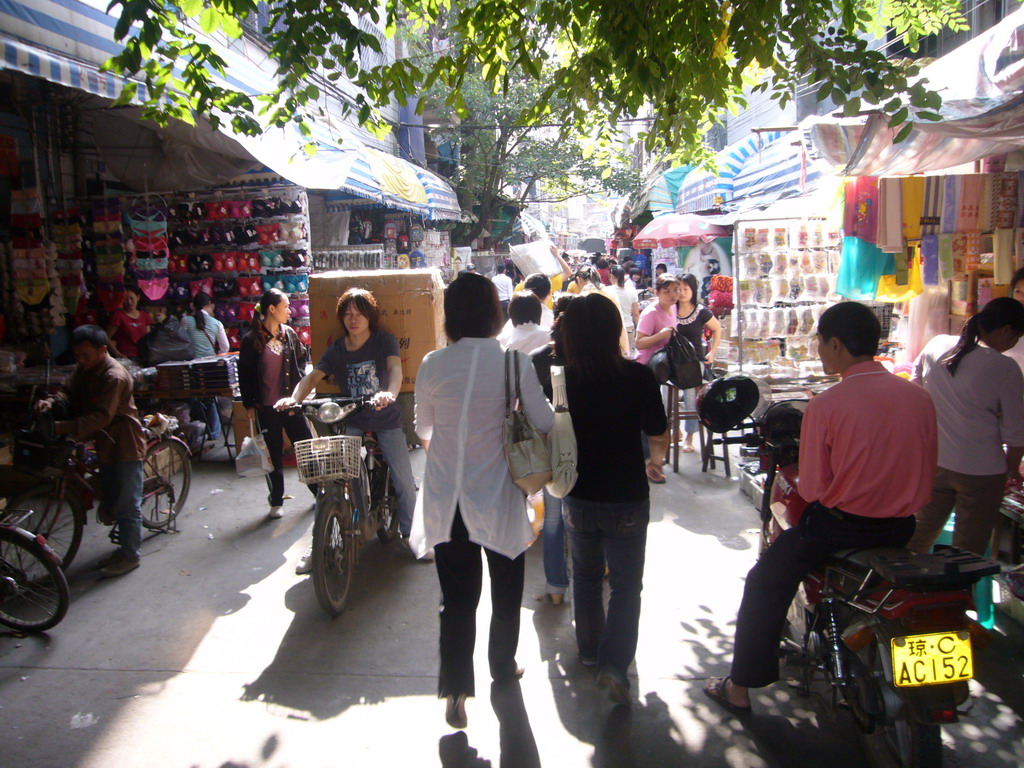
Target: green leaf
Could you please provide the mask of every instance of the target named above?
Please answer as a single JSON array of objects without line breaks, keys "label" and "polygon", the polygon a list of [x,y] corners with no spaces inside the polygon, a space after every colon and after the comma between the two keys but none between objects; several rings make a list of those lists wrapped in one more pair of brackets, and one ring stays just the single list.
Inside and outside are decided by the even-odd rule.
[{"label": "green leaf", "polygon": [[199,21],[201,30],[207,34],[211,34],[221,26],[221,13],[216,9],[212,7],[208,7],[201,13]]},{"label": "green leaf", "polygon": [[194,17],[200,14],[203,9],[203,0],[179,0],[178,4],[181,11],[186,17]]},{"label": "green leaf", "polygon": [[893,144],[898,144],[907,139],[910,134],[913,130],[914,126],[914,122],[907,122],[896,135],[893,140]]}]

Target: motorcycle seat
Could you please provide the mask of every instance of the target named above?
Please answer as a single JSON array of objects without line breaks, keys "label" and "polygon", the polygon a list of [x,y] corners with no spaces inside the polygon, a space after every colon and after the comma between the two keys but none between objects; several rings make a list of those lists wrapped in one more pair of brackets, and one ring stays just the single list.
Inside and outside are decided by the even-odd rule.
[{"label": "motorcycle seat", "polygon": [[970,586],[983,577],[999,572],[1000,568],[998,563],[964,550],[952,547],[945,547],[929,554],[917,554],[903,548],[887,547],[883,548],[855,548],[836,551],[833,556],[844,564],[854,565],[866,570],[873,569],[877,574],[894,586],[907,589],[960,589]]}]

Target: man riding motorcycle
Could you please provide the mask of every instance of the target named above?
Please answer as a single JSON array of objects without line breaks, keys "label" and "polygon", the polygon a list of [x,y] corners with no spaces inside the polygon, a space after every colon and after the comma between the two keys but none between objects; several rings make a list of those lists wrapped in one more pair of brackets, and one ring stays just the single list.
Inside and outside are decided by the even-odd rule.
[{"label": "man riding motorcycle", "polygon": [[802,580],[838,549],[905,545],[914,533],[914,513],[930,499],[937,454],[936,415],[930,396],[921,388],[888,372],[873,356],[877,350],[881,331],[878,319],[865,305],[847,301],[826,309],[818,322],[818,352],[826,373],[841,375],[841,381],[810,401],[801,422],[799,494],[810,503],[799,524],[783,532],[749,571],[738,615],[731,672],[726,678],[708,678],[703,688],[705,694],[735,714],[751,711],[749,689],[767,686],[779,679],[778,649],[788,609]]}]

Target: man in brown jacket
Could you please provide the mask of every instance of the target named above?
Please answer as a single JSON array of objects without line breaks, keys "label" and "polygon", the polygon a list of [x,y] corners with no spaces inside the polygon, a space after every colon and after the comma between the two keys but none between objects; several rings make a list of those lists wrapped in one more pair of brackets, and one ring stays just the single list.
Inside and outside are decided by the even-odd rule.
[{"label": "man in brown jacket", "polygon": [[38,413],[53,411],[56,416],[55,429],[58,434],[71,435],[77,440],[94,439],[98,456],[102,500],[107,511],[114,518],[119,548],[99,562],[102,575],[110,577],[126,574],[139,566],[142,529],[141,502],[146,441],[133,398],[133,382],[125,368],[109,354],[107,334],[98,326],[86,325],[75,329],[71,336],[71,348],[78,366],[64,390],[53,398],[41,400],[35,405]]}]

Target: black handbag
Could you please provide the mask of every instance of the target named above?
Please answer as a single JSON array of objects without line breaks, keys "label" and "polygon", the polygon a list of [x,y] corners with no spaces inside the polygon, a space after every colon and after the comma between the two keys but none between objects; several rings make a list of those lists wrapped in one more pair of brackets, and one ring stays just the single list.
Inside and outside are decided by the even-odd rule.
[{"label": "black handbag", "polygon": [[691,342],[677,331],[672,337],[665,348],[669,359],[671,372],[668,382],[681,389],[689,389],[702,386],[704,378],[703,362],[698,351]]}]

